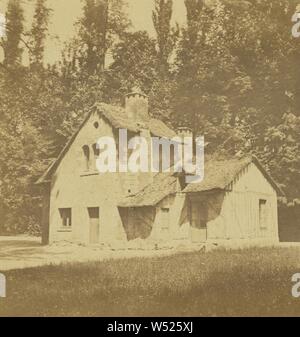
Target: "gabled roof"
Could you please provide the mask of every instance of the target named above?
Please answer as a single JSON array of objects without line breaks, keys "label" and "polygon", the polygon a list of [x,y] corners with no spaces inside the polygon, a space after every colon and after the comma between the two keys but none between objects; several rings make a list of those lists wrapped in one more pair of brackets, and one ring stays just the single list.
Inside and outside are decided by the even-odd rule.
[{"label": "gabled roof", "polygon": [[239,173],[245,168],[253,162],[258,168],[264,176],[280,196],[284,195],[284,193],[256,157],[252,156],[247,156],[242,158],[236,158],[225,160],[208,160],[205,164],[205,173],[204,180],[200,183],[190,184],[185,188],[183,192],[188,193],[194,193],[205,192],[215,190],[225,190],[234,180]]},{"label": "gabled roof", "polygon": [[[252,163],[254,163],[277,192],[279,196],[284,196],[284,193],[267,172],[258,160],[253,155],[241,158],[236,158],[224,160],[208,160],[205,164],[205,178],[200,184],[188,184],[183,191],[185,193],[197,193],[221,190],[226,190],[228,187],[242,170]],[[178,173],[159,173],[154,177],[154,181],[135,195],[125,198],[119,205],[119,207],[135,207],[154,206],[168,196],[177,192],[177,181]]]},{"label": "gabled roof", "polygon": [[139,207],[154,206],[164,199],[164,198],[168,196],[176,193],[177,189],[177,178],[173,174],[169,173],[158,173],[154,178],[152,183],[148,185],[143,189],[136,194],[135,195],[126,197],[123,201],[120,202],[118,206],[123,208],[134,207]]},{"label": "gabled roof", "polygon": [[37,182],[37,184],[50,183],[53,174],[54,174],[65,155],[73,143],[78,134],[94,112],[98,113],[99,116],[104,118],[113,128],[118,129],[126,129],[134,133],[138,133],[144,129],[149,129],[153,136],[161,137],[171,139],[176,136],[176,132],[171,129],[163,122],[159,120],[150,118],[146,121],[141,121],[129,119],[126,114],[124,108],[119,107],[102,103],[96,103],[91,109],[87,115],[83,122],[78,129],[72,136],[67,143],[61,152],[56,160],[51,164],[47,170]]}]

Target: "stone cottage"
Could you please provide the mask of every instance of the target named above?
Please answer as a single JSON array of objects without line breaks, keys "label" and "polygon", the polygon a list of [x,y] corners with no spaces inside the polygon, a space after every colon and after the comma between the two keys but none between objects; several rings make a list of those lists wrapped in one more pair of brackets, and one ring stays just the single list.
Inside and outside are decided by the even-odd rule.
[{"label": "stone cottage", "polygon": [[[44,192],[43,223],[43,244],[61,241],[88,244],[94,244],[118,242],[125,242],[139,238],[151,242],[185,242],[196,243],[215,242],[227,240],[257,240],[278,241],[277,196],[283,193],[256,158],[250,156],[245,158],[235,158],[228,160],[211,160],[205,163],[205,178],[201,183],[185,184],[184,174],[172,173],[99,173],[95,163],[99,153],[96,144],[99,137],[113,137],[118,144],[118,129],[127,129],[129,138],[139,134],[151,141],[152,136],[171,139],[177,134],[161,121],[150,117],[148,110],[148,97],[136,90],[126,96],[124,108],[103,104],[96,104],[91,110],[78,130],[69,141],[58,157],[38,181]],[[180,135],[186,135],[188,131],[181,128]]]}]

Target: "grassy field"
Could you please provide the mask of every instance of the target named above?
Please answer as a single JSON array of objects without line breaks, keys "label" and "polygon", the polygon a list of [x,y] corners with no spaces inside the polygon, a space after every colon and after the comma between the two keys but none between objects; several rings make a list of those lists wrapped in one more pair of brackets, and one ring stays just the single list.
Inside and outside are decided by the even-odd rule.
[{"label": "grassy field", "polygon": [[0,299],[0,316],[290,316],[300,316],[300,299],[294,299],[291,295],[291,278],[293,274],[300,271],[300,248],[264,248],[236,251],[215,251],[207,253],[189,253],[159,258],[121,260],[93,263],[53,266],[6,272],[8,292],[6,299]]}]

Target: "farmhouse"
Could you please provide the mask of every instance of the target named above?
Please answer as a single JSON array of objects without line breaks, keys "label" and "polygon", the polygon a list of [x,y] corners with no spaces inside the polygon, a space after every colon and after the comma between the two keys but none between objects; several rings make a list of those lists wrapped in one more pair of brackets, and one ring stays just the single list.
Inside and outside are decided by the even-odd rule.
[{"label": "farmhouse", "polygon": [[148,98],[138,90],[126,95],[125,108],[102,104],[96,104],[91,110],[80,127],[67,144],[59,156],[38,181],[43,187],[44,195],[43,220],[43,244],[65,241],[87,244],[105,244],[141,239],[154,243],[167,242],[182,242],[195,243],[216,242],[226,240],[257,240],[278,241],[277,196],[283,193],[256,158],[250,156],[243,158],[234,158],[224,161],[213,159],[205,163],[205,179],[200,183],[187,184],[183,173],[120,172],[114,173],[100,173],[96,168],[96,163],[99,153],[96,143],[99,137],[113,137],[118,144],[119,129],[127,129],[129,139],[137,135],[144,137],[150,141],[152,136],[171,139],[177,136],[182,137],[189,134],[188,129],[181,128],[177,134],[161,121],[150,117],[148,111]]}]

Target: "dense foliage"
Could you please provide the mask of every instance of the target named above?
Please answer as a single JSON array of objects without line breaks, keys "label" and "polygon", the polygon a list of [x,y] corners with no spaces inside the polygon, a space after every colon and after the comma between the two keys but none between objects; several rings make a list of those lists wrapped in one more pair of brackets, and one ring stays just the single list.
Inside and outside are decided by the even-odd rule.
[{"label": "dense foliage", "polygon": [[[175,128],[184,125],[191,127],[196,135],[205,135],[208,145],[207,152],[225,156],[252,153],[258,157],[281,185],[291,200],[300,197],[300,113],[298,108],[300,101],[300,41],[291,36],[291,18],[298,2],[289,0],[250,0],[246,1],[222,0],[209,1],[201,0],[185,0],[186,12],[186,25],[172,24],[173,0],[154,0],[153,23],[156,34],[153,39],[146,31],[134,31],[126,14],[126,0],[84,0],[82,14],[76,25],[76,34],[63,50],[61,60],[53,65],[45,65],[44,52],[51,12],[46,0],[36,0],[31,30],[26,31],[22,1],[9,0],[6,14],[7,24],[5,37],[0,40],[0,46],[3,50],[4,58],[0,65],[0,232],[35,232],[39,230],[40,216],[40,192],[33,183],[60,151],[94,102],[122,103],[124,94],[138,85],[150,96],[151,114],[162,119]],[[28,66],[23,62],[25,50],[29,56]]]}]

